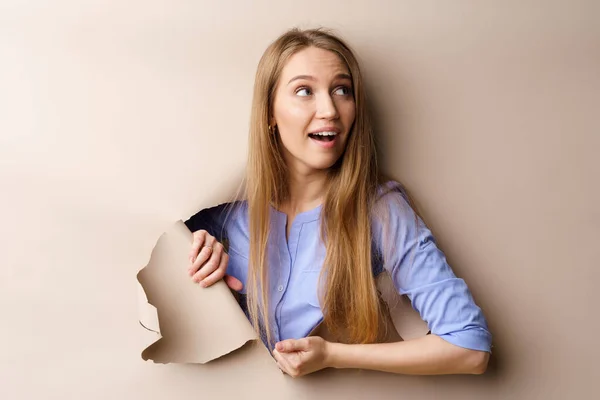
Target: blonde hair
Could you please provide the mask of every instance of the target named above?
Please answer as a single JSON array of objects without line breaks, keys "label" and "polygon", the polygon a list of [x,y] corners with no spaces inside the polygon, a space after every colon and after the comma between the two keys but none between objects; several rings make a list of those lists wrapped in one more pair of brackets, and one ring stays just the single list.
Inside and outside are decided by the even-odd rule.
[{"label": "blonde hair", "polygon": [[364,88],[359,64],[350,48],[338,37],[322,29],[292,29],[283,34],[268,47],[261,58],[256,72],[249,137],[249,150],[246,181],[246,193],[248,208],[250,248],[248,277],[246,286],[248,311],[251,322],[272,347],[271,317],[269,313],[267,247],[270,231],[270,206],[279,206],[288,194],[286,168],[278,135],[270,132],[269,125],[275,91],[282,69],[291,56],[301,50],[311,46],[335,52],[347,66],[352,77],[356,114],[345,151],[336,164],[329,170],[326,194],[321,213],[321,237],[326,246],[326,255],[320,278],[324,292],[321,301],[325,327],[341,341],[349,343],[373,343],[378,335],[378,325],[381,312],[379,298],[372,271],[372,236],[370,215],[380,181],[374,138],[370,119],[368,115]]}]

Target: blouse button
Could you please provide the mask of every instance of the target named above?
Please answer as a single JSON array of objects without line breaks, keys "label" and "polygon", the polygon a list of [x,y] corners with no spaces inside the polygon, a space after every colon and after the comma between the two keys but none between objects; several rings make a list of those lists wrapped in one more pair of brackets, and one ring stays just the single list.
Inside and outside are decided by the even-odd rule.
[{"label": "blouse button", "polygon": [[283,285],[279,285],[277,289],[279,292],[283,291]]}]

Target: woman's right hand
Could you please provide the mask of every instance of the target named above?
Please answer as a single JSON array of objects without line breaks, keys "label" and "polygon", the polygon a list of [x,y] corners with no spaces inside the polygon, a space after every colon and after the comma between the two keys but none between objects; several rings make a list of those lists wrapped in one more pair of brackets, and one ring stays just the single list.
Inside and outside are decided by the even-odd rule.
[{"label": "woman's right hand", "polygon": [[201,287],[209,287],[221,279],[224,279],[226,283],[232,290],[241,291],[243,287],[242,282],[232,276],[226,275],[226,271],[229,257],[225,251],[223,245],[219,242],[205,230],[199,230],[193,233],[193,243],[189,255],[190,266],[188,268],[188,272],[194,282],[200,283]]}]

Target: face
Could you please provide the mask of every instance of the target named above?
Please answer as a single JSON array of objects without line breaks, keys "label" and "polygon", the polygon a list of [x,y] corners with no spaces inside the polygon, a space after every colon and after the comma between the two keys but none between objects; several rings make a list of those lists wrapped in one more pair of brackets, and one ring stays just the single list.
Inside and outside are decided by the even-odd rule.
[{"label": "face", "polygon": [[291,57],[283,69],[275,93],[271,125],[276,125],[283,146],[284,158],[289,168],[303,174],[307,174],[328,169],[335,164],[344,151],[350,130],[355,118],[355,104],[351,79],[349,70],[339,56],[332,52],[314,47],[309,47],[298,52]]}]

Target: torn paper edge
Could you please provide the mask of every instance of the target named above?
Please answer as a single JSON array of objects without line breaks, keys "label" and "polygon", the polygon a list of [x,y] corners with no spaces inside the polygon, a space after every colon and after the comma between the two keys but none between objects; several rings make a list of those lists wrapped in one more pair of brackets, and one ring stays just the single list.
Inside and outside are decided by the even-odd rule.
[{"label": "torn paper edge", "polygon": [[[138,290],[138,321],[142,328],[142,335],[143,349],[140,355],[144,361],[151,361],[157,364],[168,364],[172,363],[189,364],[204,364],[219,359],[244,347],[250,345],[251,342],[257,343],[260,339],[257,337],[246,340],[219,355],[208,358],[202,361],[189,362],[157,361],[148,357],[144,357],[144,352],[157,342],[162,339],[162,335],[160,331],[160,326],[158,309],[149,302],[145,289],[139,279],[140,273],[149,266],[157,246],[162,238],[169,233],[174,232],[178,229],[182,229],[192,234],[181,219],[170,225],[170,228],[164,231],[155,242],[148,261],[144,266],[137,271],[136,276],[136,282]],[[219,281],[214,286],[222,285],[226,285],[224,281]],[[261,340],[260,345],[264,346]]]},{"label": "torn paper edge", "polygon": [[158,313],[156,308],[148,302],[146,294],[140,282],[136,280],[138,291],[138,321],[143,329],[140,334],[143,347],[143,349],[146,349],[162,338],[158,318]]}]

